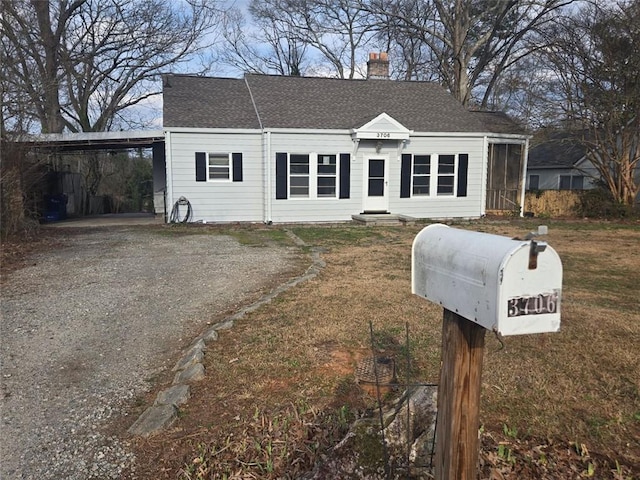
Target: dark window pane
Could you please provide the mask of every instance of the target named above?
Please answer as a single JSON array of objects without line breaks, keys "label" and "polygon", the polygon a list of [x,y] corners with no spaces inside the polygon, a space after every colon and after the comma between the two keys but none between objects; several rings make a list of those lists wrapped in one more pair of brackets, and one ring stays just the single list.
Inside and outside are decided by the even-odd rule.
[{"label": "dark window pane", "polygon": [[416,155],[414,158],[414,169],[413,174],[430,174],[430,155]]},{"label": "dark window pane", "polygon": [[336,195],[335,191],[335,187],[318,187],[318,191],[317,193],[318,197],[335,197]]},{"label": "dark window pane", "polygon": [[211,167],[209,169],[209,178],[212,179],[229,179],[229,168]]},{"label": "dark window pane", "polygon": [[290,177],[290,193],[291,197],[309,197],[309,177]]},{"label": "dark window pane", "polygon": [[229,161],[228,160],[228,156],[218,156],[210,155],[209,158],[209,165],[212,166],[223,166],[228,165]]},{"label": "dark window pane", "polygon": [[208,165],[209,179],[214,180],[220,180],[229,179],[229,156],[222,154],[209,154],[208,159]]},{"label": "dark window pane", "polygon": [[309,174],[309,156],[307,155],[292,154],[290,157],[290,174]]},{"label": "dark window pane", "polygon": [[538,190],[539,188],[539,175],[530,175],[529,180],[529,189],[532,190]]},{"label": "dark window pane", "polygon": [[569,190],[571,187],[571,176],[567,175],[561,175],[559,178],[559,189],[562,190]]},{"label": "dark window pane", "polygon": [[318,177],[318,184],[317,193],[319,197],[335,197],[336,193],[336,177]]},{"label": "dark window pane", "polygon": [[336,173],[336,167],[335,163],[331,165],[324,165],[318,164],[318,174],[333,175],[337,174]]},{"label": "dark window pane", "polygon": [[378,179],[370,178],[368,184],[368,196],[384,196],[384,179]]},{"label": "dark window pane", "polygon": [[335,187],[336,181],[335,177],[318,177],[318,186],[326,187],[327,186],[331,186]]},{"label": "dark window pane", "polygon": [[303,186],[308,187],[309,183],[309,178],[307,177],[291,177],[290,179],[290,183],[292,187],[298,187]]},{"label": "dark window pane", "polygon": [[415,176],[414,179],[414,185],[427,186],[429,185],[430,181],[430,177],[428,176]]},{"label": "dark window pane", "polygon": [[438,178],[437,191],[438,195],[444,195],[453,194],[454,180],[454,176],[444,176]]},{"label": "dark window pane", "polygon": [[320,154],[322,155],[318,155],[318,165],[336,165],[336,155],[324,155]]},{"label": "dark window pane", "polygon": [[438,174],[453,174],[455,170],[454,171],[455,163],[455,155],[440,155],[438,158]]},{"label": "dark window pane", "polygon": [[430,165],[420,165],[416,164],[415,166],[414,164],[414,174],[426,174],[426,175],[430,174]]},{"label": "dark window pane", "polygon": [[384,160],[380,159],[370,159],[369,162],[369,177],[376,178],[384,178]]},{"label": "dark window pane", "polygon": [[318,180],[318,184],[317,193],[319,197],[336,197],[336,179],[333,177],[319,177]]},{"label": "dark window pane", "polygon": [[418,176],[414,177],[413,184],[413,195],[429,195],[430,177],[426,176]]},{"label": "dark window pane", "polygon": [[572,177],[571,185],[571,189],[576,190],[582,190],[583,188],[583,176],[576,176]]},{"label": "dark window pane", "polygon": [[309,156],[305,154],[304,155],[298,154],[291,154],[290,157],[290,163],[304,163],[308,164],[309,162]]}]

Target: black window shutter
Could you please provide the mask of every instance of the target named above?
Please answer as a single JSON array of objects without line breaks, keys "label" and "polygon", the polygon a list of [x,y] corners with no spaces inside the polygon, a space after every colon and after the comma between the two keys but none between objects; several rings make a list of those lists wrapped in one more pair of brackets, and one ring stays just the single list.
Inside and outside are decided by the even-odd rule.
[{"label": "black window shutter", "polygon": [[207,177],[206,172],[207,168],[206,153],[204,152],[196,152],[195,156],[195,160],[196,180],[198,182],[206,181]]},{"label": "black window shutter", "polygon": [[340,154],[340,183],[339,198],[350,198],[350,154]]},{"label": "black window shutter", "polygon": [[402,154],[401,167],[400,198],[409,198],[411,191],[411,172],[412,154]]},{"label": "black window shutter", "polygon": [[242,182],[243,180],[242,156],[242,153],[232,153],[232,163],[233,179],[232,177],[233,182]]},{"label": "black window shutter", "polygon": [[287,199],[287,162],[287,153],[276,153],[276,199]]},{"label": "black window shutter", "polygon": [[457,197],[467,197],[467,188],[468,166],[468,154],[459,154],[458,163],[458,172],[457,176],[458,180],[457,191]]}]

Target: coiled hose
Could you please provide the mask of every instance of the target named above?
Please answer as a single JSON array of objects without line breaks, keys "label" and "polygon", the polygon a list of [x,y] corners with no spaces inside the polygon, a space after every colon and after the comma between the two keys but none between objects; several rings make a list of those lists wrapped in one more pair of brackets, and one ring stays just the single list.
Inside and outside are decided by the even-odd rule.
[{"label": "coiled hose", "polygon": [[[170,217],[170,223],[186,223],[190,221],[192,216],[192,208],[190,203],[186,197],[182,196],[175,203],[172,209]],[[184,206],[187,205],[187,211],[185,216],[181,220],[180,213],[180,206]]]}]

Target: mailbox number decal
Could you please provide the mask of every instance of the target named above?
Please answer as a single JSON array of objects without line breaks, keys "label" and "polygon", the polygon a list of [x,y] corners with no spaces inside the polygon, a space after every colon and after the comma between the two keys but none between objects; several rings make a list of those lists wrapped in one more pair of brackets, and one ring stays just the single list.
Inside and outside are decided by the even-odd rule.
[{"label": "mailbox number decal", "polygon": [[557,313],[559,296],[558,292],[554,292],[552,293],[547,293],[534,296],[526,296],[516,297],[508,299],[508,317],[514,317],[526,315],[533,315]]}]

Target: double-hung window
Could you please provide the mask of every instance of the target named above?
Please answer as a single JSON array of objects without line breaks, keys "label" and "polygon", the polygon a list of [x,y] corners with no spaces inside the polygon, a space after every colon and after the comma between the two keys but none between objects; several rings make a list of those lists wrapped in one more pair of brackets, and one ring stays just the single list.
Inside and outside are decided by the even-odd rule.
[{"label": "double-hung window", "polygon": [[559,190],[582,190],[584,183],[584,176],[560,175],[559,178]]},{"label": "double-hung window", "polygon": [[310,169],[309,154],[291,154],[289,158],[289,170],[290,192],[290,197],[309,197],[309,185]]},{"label": "double-hung window", "polygon": [[412,187],[412,192],[413,196],[428,196],[430,193],[431,169],[431,155],[413,155]]},{"label": "double-hung window", "polygon": [[336,155],[318,154],[317,157],[317,197],[330,197],[335,198],[337,189],[337,159]]},{"label": "double-hung window", "polygon": [[314,152],[301,153],[275,152],[275,198],[279,200],[290,199],[350,199],[350,154],[344,153],[329,153],[325,152],[318,153]]},{"label": "double-hung window", "polygon": [[437,195],[454,195],[455,173],[455,155],[441,155],[438,156],[438,166],[437,189]]},{"label": "double-hung window", "polygon": [[212,181],[230,181],[230,155],[228,154],[208,153],[208,179]]},{"label": "double-hung window", "polygon": [[217,182],[221,183],[228,182],[243,182],[243,155],[241,152],[233,153],[217,153],[195,152],[195,182]]},{"label": "double-hung window", "polygon": [[468,182],[469,154],[465,153],[457,154],[402,154],[401,159],[400,186],[400,198],[446,196],[466,197],[468,192]]}]

